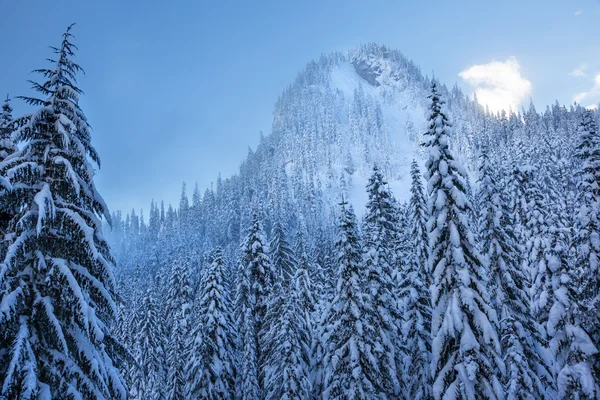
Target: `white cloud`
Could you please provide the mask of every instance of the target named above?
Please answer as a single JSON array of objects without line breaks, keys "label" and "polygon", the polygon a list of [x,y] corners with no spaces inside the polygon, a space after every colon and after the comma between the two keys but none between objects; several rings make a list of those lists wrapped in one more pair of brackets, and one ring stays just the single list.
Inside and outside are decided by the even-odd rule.
[{"label": "white cloud", "polygon": [[600,73],[594,77],[594,85],[590,90],[578,93],[574,96],[574,100],[579,103],[585,100],[587,102],[596,102],[600,101]]},{"label": "white cloud", "polygon": [[579,9],[581,10],[577,10],[574,14],[575,16],[579,16],[583,14],[583,10]]},{"label": "white cloud", "polygon": [[577,77],[583,77],[587,76],[586,71],[588,69],[588,65],[584,63],[584,64],[579,65],[578,67],[572,70],[569,74],[570,76]]},{"label": "white cloud", "polygon": [[459,73],[459,76],[475,88],[474,91],[480,104],[488,106],[491,111],[507,110],[510,108],[515,111],[524,99],[531,95],[532,83],[521,75],[519,62],[515,57],[511,57],[504,62],[494,61],[486,64],[474,65]]}]

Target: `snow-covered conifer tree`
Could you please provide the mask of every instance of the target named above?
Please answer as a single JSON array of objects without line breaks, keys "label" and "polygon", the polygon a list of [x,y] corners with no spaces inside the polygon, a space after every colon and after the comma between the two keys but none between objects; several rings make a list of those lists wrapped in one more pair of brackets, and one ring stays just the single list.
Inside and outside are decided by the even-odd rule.
[{"label": "snow-covered conifer tree", "polygon": [[[581,308],[581,322],[586,328],[594,343],[600,343],[600,182],[600,134],[592,112],[586,109],[583,113],[579,128],[579,142],[575,153],[580,164],[577,174],[577,208],[574,224],[574,235],[573,242],[576,252],[575,272],[580,284],[579,297]],[[593,366],[596,379],[600,380],[600,355],[596,354]]]},{"label": "snow-covered conifer tree", "polygon": [[545,390],[551,380],[551,376],[545,363],[538,353],[538,349],[544,344],[532,320],[529,305],[529,297],[527,293],[530,281],[529,276],[524,273],[519,262],[517,240],[508,202],[497,183],[493,167],[484,148],[481,156],[479,174],[479,211],[480,243],[488,276],[488,286],[492,305],[499,317],[499,330],[502,346],[502,356],[507,370],[502,379],[505,396],[514,399],[532,399],[543,398]]},{"label": "snow-covered conifer tree", "polygon": [[411,167],[411,196],[408,208],[408,217],[409,257],[405,262],[404,275],[401,281],[402,294],[404,305],[404,317],[402,329],[403,345],[407,353],[404,362],[403,375],[404,397],[414,399],[427,399],[432,398],[431,385],[432,385],[430,368],[431,358],[431,299],[429,290],[430,280],[430,273],[427,267],[427,256],[428,246],[426,224],[427,212],[423,190],[422,179],[417,162],[413,160]]},{"label": "snow-covered conifer tree", "polygon": [[12,108],[10,105],[10,99],[7,95],[6,101],[2,105],[2,109],[0,113],[0,162],[4,161],[10,154],[12,154],[18,150],[17,146],[13,143],[12,135],[15,130],[17,125],[12,116]]},{"label": "snow-covered conifer tree", "polygon": [[495,312],[491,306],[481,269],[482,263],[474,242],[474,236],[469,224],[468,214],[470,205],[465,195],[464,169],[450,154],[448,139],[451,132],[451,125],[442,109],[443,104],[434,81],[432,85],[429,125],[424,140],[429,152],[425,175],[428,182],[429,236],[429,268],[433,273],[432,296],[432,354],[433,394],[436,399],[451,399],[502,398],[504,394],[497,374],[504,369],[500,355],[500,345],[495,325],[497,321]]},{"label": "snow-covered conifer tree", "polygon": [[51,68],[36,70],[47,79],[43,84],[33,83],[34,89],[46,98],[24,98],[28,103],[38,107],[17,133],[16,138],[25,145],[1,164],[1,175],[8,178],[12,187],[10,201],[3,206],[18,211],[8,225],[10,244],[0,267],[0,329],[2,336],[0,348],[9,350],[0,357],[0,393],[7,398],[29,399],[50,398],[123,399],[127,397],[127,389],[117,367],[118,342],[111,335],[109,327],[118,312],[114,301],[115,283],[113,272],[113,259],[101,231],[101,216],[110,221],[110,215],[93,182],[94,171],[90,160],[99,165],[99,156],[92,146],[89,126],[79,104],[80,89],[76,85],[77,74],[81,69],[73,60],[75,48],[70,26],[64,34],[61,46],[53,49],[56,57]]},{"label": "snow-covered conifer tree", "polygon": [[167,358],[168,370],[166,386],[166,395],[168,400],[182,400],[187,398],[185,381],[186,373],[185,369],[187,360],[186,344],[190,329],[191,299],[191,289],[189,279],[189,264],[187,260],[180,258],[173,262],[169,284],[166,308],[169,323],[170,333],[167,348]]},{"label": "snow-covered conifer tree", "polygon": [[397,222],[393,197],[379,169],[376,165],[367,185],[367,191],[369,198],[366,206],[363,257],[364,276],[362,277],[366,291],[365,304],[368,310],[365,323],[374,329],[375,336],[365,338],[373,350],[373,355],[376,359],[379,367],[378,376],[369,376],[372,380],[380,384],[380,388],[387,397],[392,398],[400,394],[400,384],[398,380],[398,371],[402,364],[402,353],[400,343],[400,329],[402,317],[398,308],[399,300],[395,289],[394,278],[395,274],[393,248],[397,238],[396,226]]},{"label": "snow-covered conifer tree", "polygon": [[[18,149],[13,140],[12,135],[15,130],[17,125],[12,116],[12,109],[10,105],[10,99],[7,97],[0,112],[0,163],[4,161],[8,156],[16,152]],[[10,204],[15,205],[10,199],[12,194],[11,187],[9,180],[2,174],[0,177],[0,197],[2,200],[0,208],[0,259],[4,259],[5,254],[8,243],[5,237],[9,223],[16,211],[7,206]]]},{"label": "snow-covered conifer tree", "polygon": [[375,328],[366,322],[365,316],[368,312],[363,284],[364,280],[361,276],[361,247],[358,235],[356,218],[352,209],[346,202],[342,202],[339,229],[339,237],[336,243],[337,261],[339,269],[335,296],[327,310],[327,314],[321,330],[325,346],[323,365],[323,399],[369,399],[386,393],[380,386],[378,379],[379,367],[374,351],[369,342],[376,336]]},{"label": "snow-covered conifer tree", "polygon": [[264,388],[264,377],[261,367],[263,361],[261,333],[263,329],[267,308],[267,300],[271,267],[268,247],[258,215],[254,211],[248,234],[241,246],[237,275],[237,286],[235,315],[240,340],[239,373],[237,388],[242,399],[253,400],[260,397]]},{"label": "snow-covered conifer tree", "polygon": [[138,310],[139,315],[136,320],[137,324],[135,331],[133,335],[136,342],[133,347],[133,351],[135,359],[135,365],[132,367],[134,372],[131,384],[136,399],[161,399],[162,388],[164,384],[165,374],[165,368],[164,363],[166,359],[165,349],[166,341],[159,308],[157,302],[155,288],[151,287],[146,291],[141,304]]},{"label": "snow-covered conifer tree", "polygon": [[550,347],[554,363],[552,367],[556,382],[556,387],[559,399],[594,399],[600,392],[592,370],[592,358],[598,351],[585,329],[588,327],[577,325],[574,318],[578,308],[577,299],[577,281],[572,274],[573,270],[568,252],[568,244],[570,240],[570,230],[567,226],[564,208],[553,215],[549,231],[549,241],[545,254],[546,262],[551,288],[548,292],[552,294],[552,298],[545,300],[549,305],[548,318],[544,325],[550,341]]},{"label": "snow-covered conifer tree", "polygon": [[[310,359],[308,355],[310,336],[309,332],[310,326],[309,322],[305,317],[307,313],[303,310],[296,284],[293,279],[285,281],[279,277],[274,283],[270,298],[277,297],[278,301],[271,300],[267,313],[270,323],[264,326],[263,340],[265,353],[264,357],[265,381],[265,398],[270,400],[281,399],[308,399],[311,393],[310,378]],[[278,304],[278,309],[275,314],[273,304]]]},{"label": "snow-covered conifer tree", "polygon": [[232,317],[232,306],[226,286],[225,277],[225,266],[221,249],[217,248],[214,255],[214,259],[205,274],[198,298],[197,311],[199,320],[190,333],[192,341],[186,370],[187,376],[187,398],[210,399],[234,399],[235,367],[235,332]]}]

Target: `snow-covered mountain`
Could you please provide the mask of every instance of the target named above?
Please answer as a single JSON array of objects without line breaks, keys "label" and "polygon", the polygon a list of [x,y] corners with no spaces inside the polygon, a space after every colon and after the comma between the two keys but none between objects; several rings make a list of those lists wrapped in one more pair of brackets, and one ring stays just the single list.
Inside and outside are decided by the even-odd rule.
[{"label": "snow-covered mountain", "polygon": [[[185,235],[192,253],[198,255],[218,246],[237,248],[240,237],[248,226],[251,212],[258,211],[263,217],[267,233],[275,220],[281,217],[293,233],[300,227],[316,239],[318,232],[332,226],[342,196],[350,201],[359,216],[363,213],[366,200],[365,185],[375,163],[380,168],[399,203],[406,202],[409,194],[409,167],[414,158],[422,165],[425,155],[420,145],[425,126],[430,80],[422,74],[418,66],[396,50],[374,44],[368,44],[344,53],[335,52],[308,63],[291,85],[284,90],[275,103],[271,133],[261,137],[259,145],[242,162],[238,174],[225,179],[218,177],[215,186],[205,189],[203,195],[196,186],[190,202],[184,192],[179,206],[152,204],[147,224],[135,211],[123,218],[119,212],[115,215],[116,226],[110,234],[112,245],[123,267],[141,263],[137,256],[140,241],[158,242],[160,236],[171,243],[178,240],[168,238],[185,225],[191,230]],[[479,147],[484,143],[491,145],[506,142],[514,129],[523,129],[522,123],[540,117],[532,106],[527,112],[496,115],[487,114],[479,104],[465,96],[456,86],[451,90],[440,84],[440,91],[446,101],[445,107],[453,122],[452,149],[459,161],[466,166],[474,182]],[[547,111],[550,120],[568,111],[557,105]],[[148,258],[148,252],[141,251],[142,259]],[[174,249],[165,252],[175,254]]]},{"label": "snow-covered mountain", "polygon": [[[534,333],[533,319],[553,330],[555,349],[563,336],[552,320],[572,329],[573,318],[564,305],[568,277],[557,270],[576,262],[566,251],[569,230],[576,231],[585,219],[576,220],[577,207],[588,210],[577,193],[586,187],[577,184],[582,158],[590,158],[591,150],[581,150],[578,129],[591,137],[600,113],[555,104],[539,114],[532,105],[526,110],[492,115],[456,89],[437,85],[436,95],[428,78],[399,52],[379,45],[366,45],[343,54],[337,52],[310,63],[276,101],[271,132],[248,154],[237,175],[218,181],[202,194],[196,186],[190,201],[184,185],[179,206],[151,203],[148,222],[134,212],[124,218],[116,212],[109,236],[116,259],[123,315],[120,331],[124,343],[142,353],[152,347],[143,343],[146,326],[135,319],[160,303],[168,327],[175,317],[173,303],[187,313],[188,304],[179,302],[182,296],[192,304],[197,322],[211,312],[196,310],[208,298],[203,290],[212,282],[236,299],[235,328],[219,330],[238,333],[242,357],[241,371],[265,371],[269,382],[278,382],[277,368],[252,362],[258,352],[267,352],[283,329],[269,331],[266,344],[258,345],[256,337],[263,337],[265,326],[247,325],[244,308],[249,304],[268,320],[256,298],[269,302],[272,315],[280,313],[279,301],[289,294],[279,289],[287,278],[274,270],[285,264],[301,271],[294,290],[304,294],[308,321],[316,340],[302,347],[307,367],[297,368],[299,358],[290,363],[295,371],[307,372],[301,380],[319,396],[335,386],[320,379],[336,363],[326,358],[339,351],[318,346],[336,346],[337,334],[330,333],[343,318],[368,317],[369,312],[348,309],[338,316],[341,304],[361,306],[351,301],[380,293],[349,294],[386,269],[385,285],[391,293],[404,286],[412,295],[399,295],[398,302],[423,305],[423,315],[431,313],[431,331],[419,321],[423,343],[445,335],[436,324],[451,313],[455,321],[471,324],[473,317],[461,317],[473,311],[473,297],[480,299],[490,319],[480,312],[466,336],[452,345],[457,354],[466,354],[475,347],[474,333],[488,337],[497,318],[488,303],[512,304],[509,314]],[[529,359],[526,369],[508,368],[517,374],[500,390],[501,368],[476,382],[494,382],[496,393],[520,391],[535,393],[529,398],[539,398],[545,387],[541,380],[536,385],[510,384],[543,375],[541,358],[523,355],[521,342],[515,344],[511,324],[497,327],[508,347],[503,359],[519,353],[518,360]],[[445,376],[459,367],[444,367],[436,373],[436,384],[417,385],[438,393],[455,393]],[[429,380],[430,368],[426,348],[419,346],[423,381]],[[573,374],[563,355],[555,353],[551,368]],[[429,177],[426,193],[409,197],[425,171]],[[143,383],[155,382],[163,388],[160,367],[156,374],[132,380]],[[437,359],[454,360],[438,343],[430,351]],[[520,338],[530,350],[539,348],[533,334],[525,333]],[[520,296],[518,301],[503,301],[499,293],[505,289]],[[367,220],[379,222],[388,239],[371,230]],[[430,310],[427,303],[444,290],[444,301]],[[182,342],[175,328],[167,342],[176,347]],[[351,209],[339,204],[348,199],[363,222],[358,224]],[[399,373],[405,387],[414,378],[411,371]],[[447,309],[450,292],[463,298]],[[427,141],[428,168],[422,168],[426,155],[420,144]],[[414,252],[428,253],[434,244],[433,257],[417,257]],[[486,354],[501,353],[486,341]],[[286,317],[286,326],[303,326],[296,320]],[[186,368],[173,364],[168,373],[179,373]],[[306,332],[289,334],[308,343]],[[589,336],[580,334],[574,341],[589,343]],[[344,336],[357,331],[351,322]],[[488,257],[495,257],[495,267],[488,266]],[[236,384],[245,391],[251,381]],[[160,356],[181,352],[175,347]],[[490,296],[486,290],[488,282],[495,292]],[[393,312],[395,301],[383,307]],[[345,370],[329,376],[349,376]],[[413,279],[418,269],[424,279]],[[297,315],[288,308],[282,315]],[[369,333],[355,340],[370,340]],[[585,172],[592,183],[593,172]],[[455,329],[454,321],[444,329]],[[413,158],[421,168],[411,166]],[[367,198],[371,207],[365,214]],[[406,351],[396,348],[390,354]],[[420,397],[409,393],[404,398]]]}]

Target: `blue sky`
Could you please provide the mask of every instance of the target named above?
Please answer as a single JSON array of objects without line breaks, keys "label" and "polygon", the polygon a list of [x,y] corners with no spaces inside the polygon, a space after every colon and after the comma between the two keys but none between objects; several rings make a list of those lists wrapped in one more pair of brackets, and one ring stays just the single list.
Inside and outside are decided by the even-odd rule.
[{"label": "blue sky", "polygon": [[[468,94],[476,90],[491,101],[511,103],[533,99],[538,109],[554,101],[569,104],[576,98],[586,106],[600,101],[600,46],[599,35],[600,0],[591,0],[417,1],[277,1],[243,2],[106,0],[101,2],[67,1],[0,0],[0,25],[4,34],[0,62],[0,94],[29,95],[29,71],[43,66],[51,45],[57,45],[66,26],[76,21],[75,33],[80,50],[77,60],[86,71],[79,84],[86,94],[80,102],[93,128],[93,142],[104,161],[96,181],[111,209],[146,208],[152,198],[177,203],[182,180],[206,188],[220,171],[225,178],[236,171],[249,146],[256,146],[260,131],[269,132],[273,106],[278,96],[307,62],[323,53],[346,49],[371,41],[399,49],[429,74],[435,69],[435,75],[446,84],[458,83]],[[16,112],[27,112],[27,108],[15,100]]]}]

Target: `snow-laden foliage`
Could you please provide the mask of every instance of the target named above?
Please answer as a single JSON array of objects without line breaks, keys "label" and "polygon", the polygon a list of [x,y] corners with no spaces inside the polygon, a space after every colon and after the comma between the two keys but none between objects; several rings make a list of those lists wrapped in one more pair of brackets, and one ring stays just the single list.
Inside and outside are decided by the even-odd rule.
[{"label": "snow-laden foliage", "polygon": [[336,243],[337,261],[339,268],[335,297],[327,309],[324,324],[321,328],[325,346],[323,366],[323,393],[317,395],[324,399],[344,398],[353,400],[375,398],[379,393],[385,396],[387,388],[382,386],[383,382],[379,381],[380,372],[377,355],[373,353],[379,349],[372,347],[376,333],[376,327],[370,325],[366,315],[372,312],[365,303],[367,298],[363,284],[364,278],[361,274],[361,246],[358,235],[356,218],[352,209],[346,202],[342,202],[338,239]]},{"label": "snow-laden foliage", "polygon": [[504,372],[504,364],[501,358],[499,338],[496,329],[497,320],[495,312],[492,308],[482,272],[482,260],[475,245],[474,236],[469,224],[468,213],[471,207],[465,195],[465,170],[450,153],[448,140],[451,134],[451,125],[442,108],[443,103],[434,81],[432,85],[429,125],[425,144],[430,154],[426,164],[429,218],[428,224],[429,238],[429,268],[433,274],[432,297],[433,308],[432,317],[432,350],[433,394],[436,399],[450,399],[503,398],[503,391],[498,377]]},{"label": "snow-laden foliage", "polygon": [[[447,100],[442,112],[430,121],[430,79],[397,51],[371,43],[343,54],[336,52],[309,63],[276,102],[272,127],[242,162],[238,174],[217,179],[208,189],[182,184],[181,199],[175,206],[152,200],[150,209],[108,214],[91,181],[97,156],[89,143],[89,131],[78,104],[74,80],[77,67],[57,53],[56,70],[42,70],[50,82],[36,86],[47,100],[28,100],[35,108],[31,114],[14,117],[6,104],[0,116],[0,223],[2,244],[0,270],[0,329],[0,355],[0,386],[9,385],[12,398],[68,398],[68,392],[93,387],[83,398],[312,398],[569,398],[598,396],[598,330],[598,134],[599,111],[555,104],[538,113],[534,107],[491,114],[456,88],[436,84],[439,95]],[[422,191],[418,168],[429,155],[427,197]],[[360,226],[349,214],[350,206],[337,207],[343,198],[362,214]],[[113,260],[100,230],[101,218],[118,267],[112,278]],[[216,275],[213,263],[216,247],[223,249]],[[227,298],[236,298],[234,309],[226,311]],[[443,118],[452,114],[452,131]],[[339,220],[353,222],[340,230]],[[480,180],[470,180],[480,168]],[[293,249],[286,238],[295,238]]]},{"label": "snow-laden foliage", "polygon": [[186,389],[185,368],[187,360],[186,357],[186,346],[190,332],[191,324],[190,319],[191,315],[191,291],[189,279],[189,263],[184,259],[179,259],[173,263],[170,276],[166,308],[167,312],[167,327],[170,333],[167,348],[167,361],[168,369],[166,387],[166,398],[169,400],[182,400],[187,398]]},{"label": "snow-laden foliage", "polygon": [[[589,333],[593,343],[600,344],[600,133],[591,110],[582,111],[576,155],[579,165],[577,172],[577,199],[578,207],[574,220],[574,244],[576,253],[575,274],[578,278],[579,294],[581,298],[581,321]],[[593,366],[593,374],[600,380],[600,357],[597,353],[594,359]]]},{"label": "snow-laden foliage", "polygon": [[194,313],[198,318],[190,333],[191,342],[186,371],[186,398],[217,399],[233,399],[236,373],[235,366],[235,332],[233,322],[233,307],[229,297],[229,292],[226,287],[225,268],[222,251],[219,247],[215,252],[214,259],[206,271],[200,291]]},{"label": "snow-laden foliage", "polygon": [[404,314],[402,326],[403,345],[406,352],[403,369],[402,379],[405,398],[418,399],[428,399],[432,397],[431,386],[432,382],[430,369],[431,357],[431,301],[429,289],[431,278],[431,274],[427,267],[428,242],[426,226],[427,214],[421,174],[417,163],[413,160],[411,167],[411,198],[408,207],[408,234],[410,247],[407,255],[401,287],[404,306]]},{"label": "snow-laden foliage", "polygon": [[5,234],[8,246],[0,267],[0,337],[0,393],[8,398],[31,399],[69,398],[118,399],[127,397],[127,389],[119,371],[121,347],[111,334],[110,327],[117,313],[114,297],[116,283],[113,274],[114,261],[102,233],[102,216],[110,222],[110,215],[93,182],[95,172],[91,162],[99,163],[99,156],[92,146],[89,126],[79,104],[80,89],[76,85],[76,78],[81,69],[73,60],[75,48],[69,26],[59,47],[53,49],[56,57],[50,68],[35,70],[46,79],[43,83],[32,82],[33,87],[44,99],[25,97],[26,102],[37,107],[13,135],[23,146],[0,163],[1,176],[10,183],[11,189],[2,194],[2,211],[11,215]]},{"label": "snow-laden foliage", "polygon": [[235,310],[235,321],[237,325],[240,339],[239,372],[239,381],[237,386],[243,399],[255,399],[262,395],[264,388],[264,372],[262,368],[265,358],[262,334],[264,333],[270,287],[269,282],[272,270],[268,247],[258,215],[254,214],[249,231],[240,249],[240,256],[237,273],[237,288]]},{"label": "snow-laden foliage", "polygon": [[397,236],[396,228],[398,224],[395,212],[393,197],[378,167],[375,166],[366,188],[369,197],[364,222],[362,271],[361,282],[365,289],[365,296],[364,300],[366,309],[364,324],[372,329],[375,336],[371,337],[367,336],[363,339],[373,350],[372,356],[376,359],[378,370],[372,370],[378,375],[368,377],[381,386],[377,388],[385,397],[392,398],[399,396],[400,392],[400,384],[398,377],[402,362],[400,348],[400,327],[402,318],[399,308],[399,301],[394,279],[396,272],[394,264],[396,260],[393,254],[394,246]]},{"label": "snow-laden foliage", "polygon": [[522,271],[518,256],[517,239],[507,200],[497,183],[495,170],[489,159],[487,151],[482,151],[479,173],[480,231],[479,235],[481,249],[488,275],[488,285],[491,302],[499,318],[499,332],[502,346],[502,356],[507,369],[502,379],[504,391],[508,399],[537,399],[543,397],[551,377],[544,360],[540,357],[538,350],[544,343],[530,317],[528,290],[530,278]]}]

